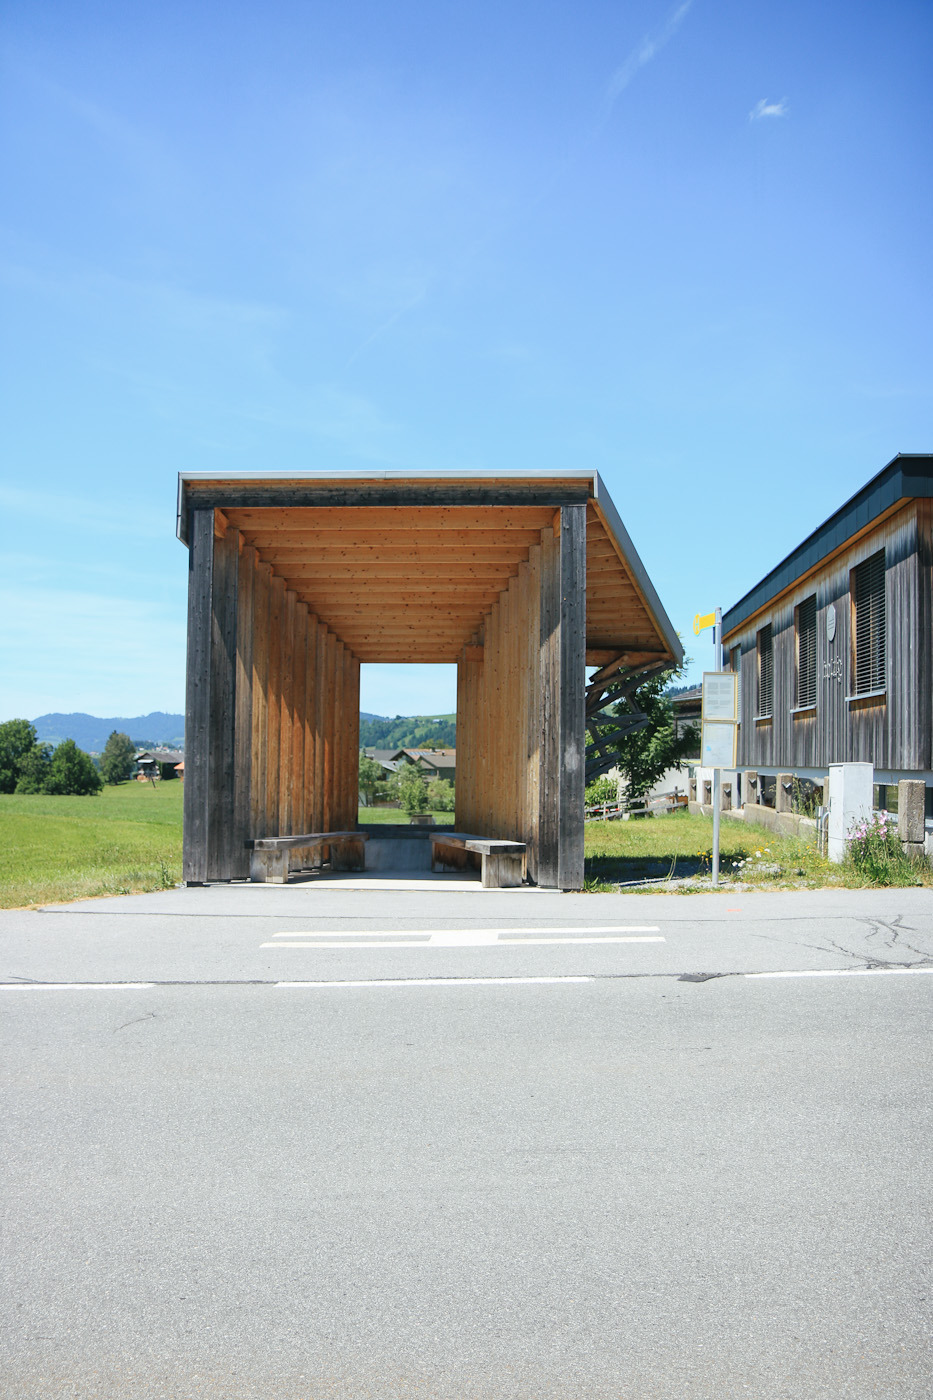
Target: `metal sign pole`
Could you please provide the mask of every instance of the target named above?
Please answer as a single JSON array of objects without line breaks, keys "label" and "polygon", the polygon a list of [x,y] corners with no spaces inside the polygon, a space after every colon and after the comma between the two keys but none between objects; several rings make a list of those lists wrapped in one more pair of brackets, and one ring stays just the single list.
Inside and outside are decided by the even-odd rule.
[{"label": "metal sign pole", "polygon": [[719,881],[720,846],[720,822],[722,769],[717,767],[713,771],[713,838],[712,861],[712,884],[714,888],[718,887]]}]

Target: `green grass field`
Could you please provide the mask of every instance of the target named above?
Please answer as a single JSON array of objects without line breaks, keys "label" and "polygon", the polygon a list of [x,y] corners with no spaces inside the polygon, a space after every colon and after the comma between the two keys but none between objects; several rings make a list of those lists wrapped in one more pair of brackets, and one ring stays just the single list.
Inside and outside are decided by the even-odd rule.
[{"label": "green grass field", "polygon": [[[361,807],[358,812],[358,820],[361,825],[380,824],[409,824],[409,820],[404,811],[398,808],[384,807]],[[435,824],[454,826],[454,813],[434,811],[429,815],[433,815]]]},{"label": "green grass field", "polygon": [[173,886],[181,877],[182,813],[183,784],[176,780],[153,785],[134,782],[105,788],[99,797],[64,797],[0,795],[0,908],[158,889]]},{"label": "green grass field", "polygon": [[[639,820],[587,823],[585,842],[585,875],[587,888],[599,893],[638,881],[687,880],[684,892],[709,887],[712,846],[712,818],[681,812]],[[868,887],[874,882],[855,871],[849,863],[833,864],[819,854],[814,838],[781,836],[761,826],[723,816],[720,829],[720,879],[773,888],[816,888],[824,886]],[[933,871],[928,864],[902,871],[892,883],[933,884]]]},{"label": "green grass field", "polygon": [[[105,789],[100,797],[0,796],[0,908],[15,908],[44,903],[170,888],[181,879],[183,783],[172,781],[154,785],[133,782]],[[599,892],[642,881],[685,880],[684,892],[708,886],[713,821],[707,817],[679,813],[638,821],[589,823],[586,828],[586,887]],[[832,865],[820,856],[810,840],[776,836],[767,829],[724,818],[721,825],[721,873],[724,880],[775,887],[864,886],[872,883],[846,866]],[[395,808],[359,808],[360,823],[405,823],[404,813]],[[902,882],[933,884],[933,873],[928,865],[904,875]],[[433,813],[436,825],[454,825],[453,813]]]}]

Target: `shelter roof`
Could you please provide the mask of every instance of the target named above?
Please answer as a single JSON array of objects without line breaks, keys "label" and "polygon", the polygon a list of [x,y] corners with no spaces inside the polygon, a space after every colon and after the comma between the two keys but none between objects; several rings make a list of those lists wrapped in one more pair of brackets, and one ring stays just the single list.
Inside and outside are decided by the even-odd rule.
[{"label": "shelter roof", "polygon": [[186,543],[190,510],[214,508],[216,530],[233,528],[362,662],[455,662],[482,628],[485,616],[564,504],[587,505],[586,647],[588,664],[603,665],[624,652],[646,658],[681,660],[681,644],[598,473],[547,471],[524,474],[496,472],[332,472],[291,471],[229,474],[186,472],[179,475],[178,536]]}]

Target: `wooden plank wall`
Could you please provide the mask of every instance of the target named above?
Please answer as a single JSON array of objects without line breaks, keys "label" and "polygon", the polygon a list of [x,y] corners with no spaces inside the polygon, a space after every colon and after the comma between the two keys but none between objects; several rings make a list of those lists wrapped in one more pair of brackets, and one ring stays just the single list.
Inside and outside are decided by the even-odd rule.
[{"label": "wooden plank wall", "polygon": [[481,639],[483,660],[462,659],[458,666],[456,828],[495,839],[521,840],[527,843],[527,869],[531,879],[538,879],[538,811],[537,798],[540,733],[538,710],[541,545],[531,545],[528,562],[523,564],[489,611]]},{"label": "wooden plank wall", "polygon": [[526,874],[539,885],[572,889],[583,887],[583,754],[585,739],[584,706],[585,506],[562,508],[553,527],[542,531],[540,545],[531,546],[529,557],[489,611],[482,638],[482,661],[474,658],[475,645],[458,665],[456,828],[489,838],[522,840],[527,844]]},{"label": "wooden plank wall", "polygon": [[[915,501],[865,533],[847,549],[808,576],[766,610],[723,639],[726,650],[741,645],[741,721],[738,763],[752,767],[821,768],[842,761],[867,761],[884,770],[930,770],[933,729],[931,710],[931,510],[933,502]],[[853,691],[850,570],[884,546],[886,553],[886,694],[862,700],[847,700]],[[817,602],[817,704],[812,710],[794,713],[795,657],[794,607],[815,593]],[[757,674],[757,631],[770,621],[773,629],[774,698],[771,720],[756,718]],[[835,606],[836,630],[832,643],[828,640],[826,618],[829,604]]]},{"label": "wooden plank wall", "polygon": [[195,510],[190,528],[185,814],[183,873],[187,883],[245,878],[249,868],[248,838],[325,830],[355,829],[357,824],[360,666],[356,657],[273,572],[214,511]]}]

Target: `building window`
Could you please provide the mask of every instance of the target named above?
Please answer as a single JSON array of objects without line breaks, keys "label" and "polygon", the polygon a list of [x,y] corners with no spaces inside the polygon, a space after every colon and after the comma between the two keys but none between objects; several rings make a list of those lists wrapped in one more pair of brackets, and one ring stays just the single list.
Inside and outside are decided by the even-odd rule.
[{"label": "building window", "polygon": [[811,708],[816,706],[817,698],[816,653],[816,596],[812,595],[799,604],[795,611],[796,653],[796,675],[795,708]]},{"label": "building window", "polygon": [[886,682],[885,552],[883,548],[852,570],[851,585],[853,620],[853,694],[858,695],[884,690]]},{"label": "building window", "polygon": [[773,649],[772,626],[769,624],[757,632],[758,687],[757,692],[757,716],[762,717],[770,717],[773,712]]}]

